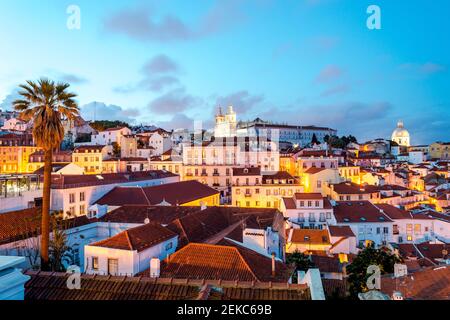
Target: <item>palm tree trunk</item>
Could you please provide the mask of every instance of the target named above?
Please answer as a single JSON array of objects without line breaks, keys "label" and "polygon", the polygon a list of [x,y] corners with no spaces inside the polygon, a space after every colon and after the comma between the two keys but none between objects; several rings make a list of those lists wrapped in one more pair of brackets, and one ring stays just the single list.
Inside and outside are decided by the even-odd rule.
[{"label": "palm tree trunk", "polygon": [[49,271],[49,241],[50,231],[49,233],[50,225],[50,206],[51,184],[52,160],[52,150],[44,150],[44,178],[43,193],[42,212],[41,235],[41,270],[45,271]]}]

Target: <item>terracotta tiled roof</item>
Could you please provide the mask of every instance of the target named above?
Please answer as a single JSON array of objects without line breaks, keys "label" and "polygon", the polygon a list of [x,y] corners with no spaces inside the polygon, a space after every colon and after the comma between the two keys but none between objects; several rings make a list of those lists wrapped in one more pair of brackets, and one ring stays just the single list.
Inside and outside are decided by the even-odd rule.
[{"label": "terracotta tiled roof", "polygon": [[377,204],[376,206],[382,210],[388,217],[394,220],[405,219],[413,219],[417,216],[411,214],[410,212],[396,207],[388,204]]},{"label": "terracotta tiled roof", "polygon": [[218,245],[192,243],[179,250],[170,256],[168,260],[164,260],[161,266],[161,277],[178,278],[185,278],[234,281],[279,282],[287,283],[293,271],[277,259],[275,276],[272,276],[272,259],[228,240],[224,240]]},{"label": "terracotta tiled roof", "polygon": [[327,299],[339,299],[346,298],[348,295],[348,285],[346,280],[331,279],[327,279],[323,278],[322,281],[323,288]]},{"label": "terracotta tiled roof", "polygon": [[379,187],[367,185],[368,186],[361,186],[357,184],[349,182],[345,182],[341,183],[332,185],[333,186],[333,190],[338,194],[366,194],[375,193],[379,192]]},{"label": "terracotta tiled roof", "polygon": [[381,291],[391,296],[395,290],[401,292],[404,299],[423,300],[450,300],[450,266],[443,266],[441,267],[436,267],[428,268],[400,278],[394,278],[391,276],[382,277],[381,282]]},{"label": "terracotta tiled roof", "polygon": [[172,205],[180,205],[218,194],[218,191],[203,184],[195,180],[165,184],[147,187],[116,187],[97,201],[96,203],[103,205],[119,206],[126,205],[156,205],[160,204],[164,201]]},{"label": "terracotta tiled roof", "polygon": [[325,170],[326,170],[326,168],[322,168],[310,167],[312,168],[308,168],[305,172],[307,174],[316,174]]},{"label": "terracotta tiled roof", "polygon": [[101,152],[105,146],[106,145],[82,145],[84,146],[79,146],[75,148],[74,153],[83,153],[93,151],[97,152]]},{"label": "terracotta tiled roof", "polygon": [[349,226],[334,226],[330,225],[328,227],[330,234],[330,236],[335,237],[355,237],[355,235],[352,230]]},{"label": "terracotta tiled roof", "polygon": [[[179,246],[181,247],[191,242],[210,242],[213,237],[216,243],[224,237],[230,237],[231,233],[234,240],[241,241],[243,229],[248,228],[261,229],[265,229],[269,226],[276,230],[284,227],[284,223],[282,226],[276,226],[277,216],[279,221],[283,221],[281,213],[274,209],[258,209],[225,207],[210,207],[205,210],[199,211],[190,215],[182,217],[173,221],[168,227],[180,235]],[[222,238],[217,238],[217,234],[222,234]],[[226,230],[230,230],[227,235]]]},{"label": "terracotta tiled roof", "polygon": [[0,244],[10,242],[16,240],[36,234],[40,230],[41,218],[41,208],[32,208],[29,209],[14,211],[0,214]]},{"label": "terracotta tiled roof", "polygon": [[[41,208],[31,208],[22,210],[12,211],[0,214],[0,244],[8,243],[35,236],[40,234],[41,220]],[[73,227],[80,226],[94,222],[94,220],[90,220],[85,216],[82,216],[67,220],[67,227]]]},{"label": "terracotta tiled roof", "polygon": [[110,238],[91,244],[89,245],[114,249],[136,251],[140,252],[167,240],[178,236],[177,234],[166,228],[160,225],[152,223],[148,223],[141,226],[124,231]]},{"label": "terracotta tiled roof", "polygon": [[274,300],[311,300],[309,288],[305,285],[277,283],[245,282],[183,279],[128,277],[97,276],[81,275],[81,290],[71,290],[67,288],[67,279],[69,275],[64,273],[49,273],[28,271],[27,275],[32,277],[25,285],[25,300],[145,300]]},{"label": "terracotta tiled roof", "polygon": [[278,171],[273,174],[269,175],[263,175],[263,183],[267,183],[266,182],[268,179],[273,180],[294,180],[294,178],[292,175],[285,171]]},{"label": "terracotta tiled roof", "polygon": [[259,167],[249,167],[247,168],[233,168],[233,176],[260,176],[261,174],[261,168]]},{"label": "terracotta tiled roof", "polygon": [[379,209],[374,205],[368,201],[348,201],[346,202],[337,202],[337,204],[334,208],[334,214],[338,223],[359,223],[378,222],[376,223],[385,222],[392,222],[392,220]]},{"label": "terracotta tiled roof", "polygon": [[295,193],[294,197],[298,200],[323,200],[323,198],[322,194],[318,193]]},{"label": "terracotta tiled roof", "polygon": [[331,245],[328,230],[322,229],[324,230],[316,229],[287,229],[288,237],[288,243],[302,244],[321,245]]},{"label": "terracotta tiled roof", "polygon": [[52,189],[64,189],[111,184],[128,183],[135,181],[142,181],[159,179],[178,176],[167,171],[155,170],[153,171],[146,171],[127,173],[113,173],[97,175],[58,175],[52,176]]},{"label": "terracotta tiled roof", "polygon": [[343,273],[343,269],[344,265],[340,263],[339,257],[337,256],[312,255],[311,256],[312,262],[314,263],[314,267],[319,269],[320,272],[335,273]]},{"label": "terracotta tiled roof", "polygon": [[296,204],[294,199],[292,198],[283,197],[282,199],[287,210],[288,209],[296,209]]}]

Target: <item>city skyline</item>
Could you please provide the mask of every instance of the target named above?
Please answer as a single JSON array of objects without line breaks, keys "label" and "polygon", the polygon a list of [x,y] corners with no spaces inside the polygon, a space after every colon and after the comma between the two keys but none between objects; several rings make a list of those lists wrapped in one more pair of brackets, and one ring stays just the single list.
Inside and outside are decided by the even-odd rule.
[{"label": "city skyline", "polygon": [[[82,1],[76,3],[81,11],[81,30],[69,30],[66,26],[68,3],[42,5],[36,2],[19,1],[3,5],[2,12],[9,12],[0,23],[4,49],[0,66],[4,72],[0,80],[0,100],[5,108],[15,97],[14,91],[18,84],[44,76],[71,83],[79,98],[83,116],[89,120],[93,114],[92,101],[98,101],[97,119],[123,120],[138,123],[154,124],[169,129],[192,126],[192,120],[201,120],[211,129],[213,116],[218,106],[234,105],[240,120],[263,119],[298,125],[315,125],[336,128],[340,135],[352,134],[362,141],[377,138],[389,138],[399,119],[403,120],[411,135],[412,145],[449,140],[448,85],[449,45],[444,41],[447,25],[433,16],[450,5],[442,1],[440,6],[425,3],[377,1],[382,13],[382,30],[368,30],[366,25],[368,1],[362,1],[356,5],[336,0],[304,1],[280,5],[272,1],[201,1],[188,5],[174,1],[164,2],[135,1],[129,4],[123,1],[107,5]],[[45,49],[46,55],[32,54]],[[30,36],[31,41],[16,41]]]}]

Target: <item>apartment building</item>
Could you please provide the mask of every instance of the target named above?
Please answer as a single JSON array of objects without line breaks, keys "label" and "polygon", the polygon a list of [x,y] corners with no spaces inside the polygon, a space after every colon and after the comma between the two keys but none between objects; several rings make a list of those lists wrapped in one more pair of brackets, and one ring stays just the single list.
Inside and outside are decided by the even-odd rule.
[{"label": "apartment building", "polygon": [[252,167],[248,168],[233,168],[232,175],[232,205],[239,207],[272,208],[279,209],[283,197],[293,196],[295,193],[302,192],[303,188],[296,179],[286,172],[280,171],[270,175],[263,175],[259,167]]}]

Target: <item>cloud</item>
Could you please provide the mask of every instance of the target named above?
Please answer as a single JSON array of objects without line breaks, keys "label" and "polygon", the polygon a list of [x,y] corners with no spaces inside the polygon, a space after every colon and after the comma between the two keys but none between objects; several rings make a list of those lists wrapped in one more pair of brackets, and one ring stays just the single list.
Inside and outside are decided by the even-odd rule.
[{"label": "cloud", "polygon": [[198,105],[202,103],[201,99],[195,97],[191,95],[187,94],[184,88],[178,88],[166,93],[149,103],[148,107],[150,111],[159,114],[173,114],[184,111],[190,108],[193,108]]},{"label": "cloud", "polygon": [[165,130],[180,129],[193,129],[194,125],[194,119],[191,118],[181,113],[174,115],[171,120],[165,121],[158,121],[156,126],[161,127],[167,129]]},{"label": "cloud", "polygon": [[320,96],[323,97],[327,97],[332,96],[338,94],[346,93],[350,91],[350,89],[351,89],[349,85],[342,84],[340,85],[334,86],[323,91]]},{"label": "cloud", "polygon": [[91,102],[80,107],[80,113],[84,119],[89,120],[107,120],[116,121],[114,120],[124,121],[130,123],[135,123],[136,119],[141,114],[139,110],[135,108],[125,109],[120,106],[114,105],[108,105],[102,102]]},{"label": "cloud", "polygon": [[437,73],[442,72],[446,70],[446,67],[443,65],[431,62],[427,62],[422,64],[412,63],[408,63],[402,64],[398,67],[401,71],[410,72],[417,74],[426,75],[431,75]]},{"label": "cloud", "polygon": [[59,81],[66,82],[70,84],[79,84],[79,85],[83,84],[88,83],[88,80],[86,78],[73,74],[63,73],[59,73],[59,74],[57,77]]},{"label": "cloud", "polygon": [[234,25],[243,18],[243,14],[241,10],[241,5],[244,1],[236,0],[218,1],[192,25],[187,24],[177,17],[173,15],[166,15],[162,17],[158,17],[156,12],[148,7],[142,7],[127,8],[120,11],[109,17],[104,20],[104,28],[111,33],[121,34],[140,41],[156,41],[161,42],[182,41],[201,38],[221,31]]},{"label": "cloud", "polygon": [[216,102],[216,107],[224,107],[233,106],[234,110],[239,114],[242,115],[246,114],[250,111],[256,106],[263,102],[265,98],[263,95],[254,95],[250,94],[247,90],[242,90],[237,92],[230,94],[226,96],[221,96],[217,97]]},{"label": "cloud", "polygon": [[144,65],[141,69],[141,73],[143,74],[143,78],[138,83],[115,87],[113,90],[118,93],[128,93],[140,90],[155,92],[160,92],[166,88],[174,85],[179,84],[179,79],[174,74],[180,73],[180,69],[177,63],[167,56],[161,54],[152,58],[147,62]]},{"label": "cloud", "polygon": [[318,83],[323,83],[333,81],[341,77],[343,73],[342,69],[335,65],[329,65],[322,69],[318,75],[315,80]]},{"label": "cloud", "polygon": [[142,69],[143,73],[148,74],[155,74],[177,72],[179,71],[179,67],[175,61],[174,61],[166,55],[162,54],[156,56],[151,59],[144,65]]},{"label": "cloud", "polygon": [[20,89],[19,88],[15,88],[11,93],[6,96],[0,104],[0,109],[5,110],[13,110],[13,103],[14,101],[22,98],[22,97],[19,93]]}]

